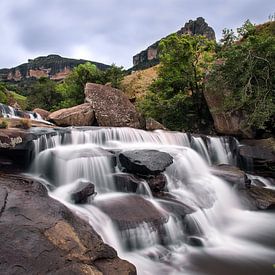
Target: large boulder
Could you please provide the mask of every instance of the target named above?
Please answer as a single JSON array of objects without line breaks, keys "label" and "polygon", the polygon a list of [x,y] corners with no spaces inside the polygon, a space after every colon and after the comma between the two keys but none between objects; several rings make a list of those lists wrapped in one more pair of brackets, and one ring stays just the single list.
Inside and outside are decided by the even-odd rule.
[{"label": "large boulder", "polygon": [[104,270],[109,270],[109,274],[123,274],[132,275],[136,274],[135,267],[129,263],[118,258],[115,250],[103,242],[101,238],[88,223],[78,217],[63,205],[57,201],[48,196],[46,188],[40,183],[28,178],[20,176],[1,174],[0,179],[0,236],[1,234],[0,243],[1,247],[0,260],[0,274],[7,274],[107,274]]},{"label": "large boulder", "polygon": [[216,165],[212,167],[211,168],[211,172],[212,174],[221,178],[226,181],[232,185],[239,184],[244,185],[246,177],[245,172],[234,166],[226,164],[222,164],[220,165]]},{"label": "large boulder", "polygon": [[50,112],[46,110],[39,108],[35,108],[33,111],[33,113],[35,113],[39,114],[42,118],[42,119],[46,120],[50,114]]},{"label": "large boulder", "polygon": [[137,111],[134,106],[123,92],[119,90],[106,85],[103,85],[91,83],[87,83],[85,89],[85,101],[91,104],[94,110],[95,114],[96,121],[99,126],[124,127],[144,128],[142,116]]},{"label": "large boulder", "polygon": [[251,128],[247,127],[243,127],[244,121],[247,119],[244,113],[240,111],[234,111],[228,112],[224,111],[222,107],[224,106],[224,100],[226,97],[230,97],[231,92],[223,81],[221,80],[219,86],[206,85],[206,89],[204,91],[204,96],[211,114],[214,121],[214,125],[216,132],[224,135],[228,135],[239,136],[245,138],[253,138],[255,133],[253,132]]},{"label": "large boulder", "polygon": [[168,154],[169,153],[162,152],[155,150],[134,150],[130,151],[125,151],[119,154],[119,159],[121,167],[129,173],[144,175],[156,175],[164,171],[167,167],[173,163],[173,157]]},{"label": "large boulder", "polygon": [[260,186],[256,186],[252,185],[248,187],[246,186],[238,185],[236,189],[237,192],[241,199],[242,204],[250,209],[255,210],[257,209],[262,210],[271,209],[275,209],[275,190],[266,188]]},{"label": "large boulder", "polygon": [[88,198],[92,195],[95,194],[95,186],[91,182],[85,181],[80,181],[79,184],[75,190],[74,189],[72,195],[71,193],[71,198],[74,203],[79,204],[87,203],[88,202]]},{"label": "large boulder", "polygon": [[59,126],[90,126],[93,124],[94,120],[94,113],[91,104],[87,103],[85,103],[80,105],[69,108],[61,109],[52,113],[47,117],[49,121],[54,123]]},{"label": "large boulder", "polygon": [[[242,145],[239,150],[240,157],[243,164],[243,168],[248,171],[264,177],[268,177],[275,178],[275,138],[267,138],[269,139],[255,140],[242,140]],[[248,166],[245,164],[247,163],[251,164]]]},{"label": "large boulder", "polygon": [[153,229],[157,230],[162,225],[168,221],[168,217],[166,213],[162,212],[158,209],[149,201],[140,196],[133,194],[129,195],[121,195],[102,200],[96,200],[95,204],[104,212],[116,223],[120,230],[126,230],[131,228],[135,228],[145,223],[146,223]]}]

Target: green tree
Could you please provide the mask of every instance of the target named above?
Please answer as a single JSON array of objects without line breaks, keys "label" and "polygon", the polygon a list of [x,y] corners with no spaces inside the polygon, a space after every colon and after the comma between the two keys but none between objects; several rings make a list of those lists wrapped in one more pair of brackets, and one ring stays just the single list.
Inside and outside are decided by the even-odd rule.
[{"label": "green tree", "polygon": [[211,116],[207,108],[203,94],[204,86],[204,77],[213,59],[214,42],[209,40],[201,36],[180,35],[174,34],[161,41],[159,46],[160,54],[160,65],[157,80],[150,86],[150,91],[140,104],[140,107],[145,114],[154,118],[162,123],[167,127],[174,130],[183,130],[196,131],[200,129],[207,128],[212,122]]},{"label": "green tree", "polygon": [[267,123],[274,117],[275,109],[274,101],[275,93],[275,80],[274,76],[275,70],[275,40],[274,33],[265,30],[265,27],[272,29],[269,24],[256,27],[247,20],[242,27],[237,29],[237,33],[235,41],[229,46],[224,43],[218,57],[220,61],[215,66],[209,78],[209,85],[219,86],[221,82],[226,86],[227,94],[224,98],[224,102],[220,109],[226,112],[231,112],[238,111],[243,117],[242,128],[263,129],[267,128]]},{"label": "green tree", "polygon": [[84,89],[87,82],[102,83],[103,76],[101,71],[97,69],[95,65],[89,62],[84,63],[86,64],[81,64],[74,68],[67,78],[64,79],[63,83],[58,84],[56,88],[57,92],[62,96],[62,100],[58,106],[59,108],[63,108],[70,107],[80,104],[84,102]]},{"label": "green tree", "polygon": [[29,87],[28,92],[27,100],[28,104],[27,108],[29,109],[40,108],[47,110],[53,110],[56,105],[60,102],[61,98],[60,94],[56,92],[56,82],[53,81],[46,77],[41,77]]},{"label": "green tree", "polygon": [[115,88],[120,88],[121,82],[125,74],[123,70],[123,67],[118,67],[114,64],[112,64],[110,68],[103,72],[103,82],[106,83],[111,83],[111,86]]}]

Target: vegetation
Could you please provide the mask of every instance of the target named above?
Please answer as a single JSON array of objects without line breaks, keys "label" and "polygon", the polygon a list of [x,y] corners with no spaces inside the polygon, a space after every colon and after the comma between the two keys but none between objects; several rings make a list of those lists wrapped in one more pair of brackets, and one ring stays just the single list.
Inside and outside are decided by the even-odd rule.
[{"label": "vegetation", "polygon": [[1,118],[0,121],[0,129],[4,129],[8,128],[9,124],[7,119]]},{"label": "vegetation", "polygon": [[28,119],[22,118],[24,119],[20,119],[19,123],[20,123],[19,127],[24,129],[28,129],[31,128],[32,124],[31,126],[31,122],[30,119]]},{"label": "vegetation", "polygon": [[160,50],[160,64],[158,72],[158,77],[150,87],[150,91],[139,105],[141,109],[146,115],[154,118],[159,121],[167,127],[174,130],[201,130],[210,126],[211,122],[211,116],[206,106],[203,94],[204,84],[204,77],[206,72],[209,68],[213,59],[214,43],[201,36],[194,36],[173,34],[161,41],[159,46]]},{"label": "vegetation", "polygon": [[274,34],[275,24],[271,22],[256,27],[247,20],[244,25],[238,29],[236,34],[231,30],[224,30],[221,49],[217,56],[218,60],[220,60],[212,70],[208,85],[213,86],[217,86],[222,81],[226,86],[228,92],[220,109],[226,112],[239,112],[244,118],[242,124],[242,128],[266,129],[275,112],[275,107],[274,103],[275,97],[275,79],[274,75],[275,71],[275,38]]},{"label": "vegetation", "polygon": [[32,83],[28,89],[27,98],[28,104],[27,109],[31,110],[35,108],[40,108],[48,110],[52,110],[53,109],[58,105],[61,100],[61,96],[56,90],[56,82],[55,82],[51,80],[46,77],[41,77],[41,78],[36,81],[37,82]]},{"label": "vegetation", "polygon": [[74,68],[70,75],[65,79],[63,83],[56,86],[56,91],[61,95],[62,99],[58,106],[60,108],[65,108],[74,106],[80,104],[84,102],[84,89],[87,82],[102,84],[110,83],[113,87],[118,88],[120,87],[120,84],[123,77],[123,71],[121,67],[117,67],[113,65],[105,71],[98,70],[97,67],[89,62],[85,63],[86,64],[81,64]]}]

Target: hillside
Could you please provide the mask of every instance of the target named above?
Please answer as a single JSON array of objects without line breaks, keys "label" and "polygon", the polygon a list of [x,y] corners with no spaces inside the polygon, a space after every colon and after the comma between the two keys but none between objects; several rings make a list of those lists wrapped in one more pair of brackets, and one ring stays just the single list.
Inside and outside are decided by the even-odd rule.
[{"label": "hillside", "polygon": [[[154,66],[159,63],[159,50],[158,48],[160,40],[154,43],[147,48],[134,56],[133,57],[133,66],[132,70],[141,70],[150,67]],[[212,27],[211,27],[206,23],[204,18],[200,17],[199,17],[195,20],[190,20],[179,30],[176,33],[180,35],[186,35],[184,34],[195,35],[202,35],[206,37],[210,40],[215,40],[215,33]]]},{"label": "hillside", "polygon": [[38,57],[34,59],[29,59],[27,63],[22,64],[13,68],[7,69],[0,69],[0,81],[14,82],[18,82],[30,79],[36,79],[42,77],[48,77],[53,80],[61,80],[65,78],[71,71],[75,67],[86,62],[90,62],[96,65],[98,69],[104,70],[108,68],[108,65],[96,62],[80,59],[80,60],[69,58],[62,57],[58,55],[50,55]]},{"label": "hillside", "polygon": [[125,76],[122,82],[122,89],[127,95],[130,99],[141,99],[146,93],[146,92],[153,81],[153,80],[157,78],[157,71],[158,65],[155,66],[147,69],[133,72],[129,75]]}]

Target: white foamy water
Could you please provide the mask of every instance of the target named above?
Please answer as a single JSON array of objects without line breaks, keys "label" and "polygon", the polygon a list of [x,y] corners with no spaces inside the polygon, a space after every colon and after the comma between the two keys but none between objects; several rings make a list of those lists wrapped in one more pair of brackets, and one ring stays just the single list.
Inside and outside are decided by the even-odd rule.
[{"label": "white foamy water", "polygon": [[[174,274],[215,274],[219,275],[236,274],[246,275],[257,274],[273,274],[272,264],[275,260],[275,239],[274,231],[275,221],[273,212],[254,212],[241,209],[238,198],[227,183],[212,174],[209,165],[216,164],[235,164],[235,155],[230,149],[229,142],[227,138],[190,136],[184,133],[160,131],[150,132],[127,128],[90,128],[69,129],[54,136],[41,137],[36,143],[36,151],[37,155],[33,163],[32,174],[47,181],[47,186],[51,186],[51,196],[59,200],[89,222],[102,237],[104,241],[114,247],[118,252],[119,256],[132,262],[137,268],[139,274],[147,275],[155,274],[159,275]],[[167,201],[153,198],[148,185],[145,181],[138,187],[137,194],[165,219],[157,226],[145,221],[130,223],[123,229],[105,213],[99,202],[112,205],[113,201],[120,202],[128,198],[132,194],[117,192],[114,175],[121,172],[118,165],[114,160],[113,153],[135,149],[153,149],[169,153],[173,158],[173,164],[167,168],[164,174],[167,179],[167,190],[173,197],[176,203],[167,205]],[[73,205],[71,199],[71,193],[82,181],[89,181],[94,183],[97,194],[92,202],[82,205]],[[186,215],[183,209],[177,205],[183,205],[196,211]],[[131,205],[122,204],[127,210],[131,209]],[[122,213],[126,210],[121,208]],[[265,186],[269,187],[266,181]]]}]

